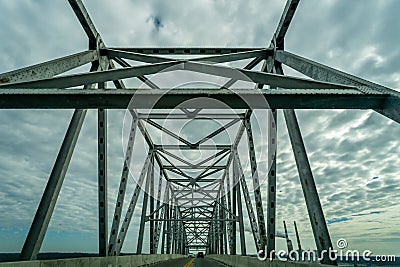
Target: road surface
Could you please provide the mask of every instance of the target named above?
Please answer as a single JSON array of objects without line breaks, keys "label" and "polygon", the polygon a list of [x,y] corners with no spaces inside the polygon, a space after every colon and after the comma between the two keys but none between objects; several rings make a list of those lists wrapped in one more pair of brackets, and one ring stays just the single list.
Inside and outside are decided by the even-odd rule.
[{"label": "road surface", "polygon": [[151,266],[158,267],[224,267],[224,265],[219,264],[219,263],[209,259],[205,258],[184,258],[182,259],[176,259],[157,264]]}]

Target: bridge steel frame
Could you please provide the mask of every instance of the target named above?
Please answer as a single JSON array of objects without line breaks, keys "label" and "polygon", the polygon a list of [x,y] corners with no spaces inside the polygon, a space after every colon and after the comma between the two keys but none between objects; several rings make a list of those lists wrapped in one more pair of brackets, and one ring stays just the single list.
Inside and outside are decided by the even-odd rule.
[{"label": "bridge steel frame", "polygon": [[[251,80],[270,106],[268,149],[278,143],[272,132],[277,130],[277,108],[283,111],[317,248],[320,252],[333,247],[294,109],[371,109],[399,123],[400,119],[400,93],[396,91],[329,67],[284,50],[285,36],[300,1],[288,0],[277,28],[268,47],[264,48],[224,48],[220,47],[156,48],[107,48],[81,0],[67,0],[89,39],[89,50],[9,72],[0,74],[0,109],[71,108],[75,109],[20,255],[20,260],[32,260],[36,259],[49,223],[83,123],[88,109],[98,109],[98,182],[99,256],[120,255],[132,217],[141,195],[141,217],[137,249],[138,254],[142,253],[145,234],[145,225],[149,224],[149,253],[184,254],[196,249],[204,249],[211,254],[237,254],[236,242],[240,241],[240,254],[246,255],[243,213],[249,217],[255,248],[269,254],[275,249],[276,197],[276,152],[268,150],[268,160],[271,166],[267,179],[268,192],[261,192],[251,124],[252,109],[266,108],[262,106],[249,107],[237,94],[243,94],[250,98],[261,97],[252,90],[229,89],[238,79],[234,73],[242,73]],[[138,99],[130,110],[132,121],[110,233],[108,233],[107,166],[107,109],[127,109],[132,96]],[[182,70],[231,78],[220,90],[200,88],[171,89],[166,93],[146,76],[163,71],[169,71],[171,66],[175,70]],[[228,123],[194,144],[157,123],[157,119],[191,120],[196,119],[226,119]],[[181,108],[181,113],[168,114],[154,113],[140,113],[137,109],[148,108],[148,103],[158,98],[157,104],[152,109],[170,109],[194,97],[206,97],[222,101],[232,108],[246,110],[235,114],[208,114],[203,112],[203,105]],[[133,149],[138,129],[147,142],[148,150],[147,156],[133,192],[126,192]],[[247,139],[254,192],[249,192],[238,150],[239,141]],[[178,150],[212,150],[215,154],[199,163],[192,163],[176,155],[173,151]],[[234,125],[238,126],[236,138],[232,144],[209,145],[205,143]],[[177,140],[179,145],[155,144],[147,129],[151,126]],[[136,77],[150,89],[126,88],[123,79]],[[282,64],[310,77],[306,79],[284,75]],[[252,58],[244,68],[225,67],[219,64]],[[88,73],[59,75],[88,63],[92,65]],[[336,265],[326,254],[320,263]],[[187,174],[184,170],[200,170],[200,174],[195,177]],[[127,193],[132,195],[130,203],[123,203]],[[140,65],[131,66],[127,60],[138,61]],[[251,70],[262,62],[262,71]],[[126,215],[122,215],[123,205],[128,205]],[[107,82],[112,82],[115,88],[107,88]],[[173,58],[185,54],[185,59]]]}]

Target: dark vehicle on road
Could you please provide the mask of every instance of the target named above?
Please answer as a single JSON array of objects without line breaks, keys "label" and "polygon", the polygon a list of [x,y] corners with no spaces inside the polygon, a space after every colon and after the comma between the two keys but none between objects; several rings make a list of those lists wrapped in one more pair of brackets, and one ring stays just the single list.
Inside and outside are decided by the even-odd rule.
[{"label": "dark vehicle on road", "polygon": [[204,253],[202,252],[198,252],[197,254],[197,258],[204,258]]}]

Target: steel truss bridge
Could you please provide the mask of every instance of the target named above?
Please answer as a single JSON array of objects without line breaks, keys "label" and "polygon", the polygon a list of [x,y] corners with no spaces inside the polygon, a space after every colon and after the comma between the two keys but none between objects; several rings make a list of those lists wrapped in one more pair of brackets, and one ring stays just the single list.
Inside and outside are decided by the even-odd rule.
[{"label": "steel truss bridge", "polygon": [[[294,154],[317,249],[328,250],[332,245],[294,109],[372,109],[390,119],[400,123],[399,104],[400,94],[396,91],[351,75],[284,50],[285,36],[300,0],[288,0],[269,47],[253,48],[233,47],[229,48],[217,47],[169,47],[135,48],[107,47],[96,28],[81,0],[68,0],[89,40],[88,50],[39,64],[0,74],[0,109],[75,109],[20,256],[21,261],[36,259],[48,226],[83,123],[88,109],[98,109],[98,241],[100,256],[119,256],[137,204],[142,207],[136,254],[142,254],[144,238],[149,238],[150,254],[185,254],[192,250],[204,249],[207,254],[237,254],[236,240],[240,240],[240,255],[246,255],[246,243],[252,243],[258,251],[265,248],[268,254],[275,249],[276,179],[276,157],[274,149],[268,149],[269,170],[267,180],[268,192],[261,192],[257,164],[251,117],[254,110],[268,108],[257,101],[251,107],[245,99],[264,99],[269,103],[270,117],[267,121],[270,133],[276,130],[277,110],[282,108]],[[107,186],[107,109],[127,109],[128,105],[132,122],[111,228],[108,233]],[[219,88],[161,88],[147,76],[163,72],[186,71],[228,78],[228,82]],[[225,120],[226,124],[194,143],[160,125],[156,120],[198,120]],[[139,130],[149,147],[141,173],[134,173],[137,183],[134,192],[127,192],[129,168],[136,135]],[[238,145],[241,139],[246,139],[248,151],[243,157],[248,157],[251,169],[254,200],[250,195],[239,154]],[[231,143],[209,145],[207,142],[234,125],[238,126],[236,137]],[[191,162],[177,155],[176,150],[208,151],[210,156],[200,162]],[[148,130],[151,125],[178,142],[174,144],[156,143]],[[245,243],[243,213],[249,217],[253,240]],[[238,113],[207,113],[207,109],[220,108],[216,102],[225,104]],[[147,88],[125,88],[124,79],[138,78]],[[305,79],[284,75],[282,64],[311,78]],[[238,80],[251,81],[254,89],[229,89]],[[90,63],[90,72],[67,75],[61,74]],[[241,60],[252,60],[243,68],[232,68],[221,64]],[[198,97],[216,100],[205,107],[189,100]],[[265,141],[270,148],[278,141],[271,133]],[[174,109],[180,105],[179,111],[171,114],[156,112],[161,109]],[[321,263],[337,264],[326,255]],[[187,170],[196,170],[198,175],[188,175]],[[149,113],[141,113],[137,109],[150,109]],[[124,203],[125,195],[131,196],[130,202]],[[262,63],[261,71],[251,70]],[[146,223],[150,226],[149,234],[145,233]],[[128,211],[123,215],[123,207]],[[266,202],[266,211],[262,201]],[[138,204],[139,197],[143,202]]]}]

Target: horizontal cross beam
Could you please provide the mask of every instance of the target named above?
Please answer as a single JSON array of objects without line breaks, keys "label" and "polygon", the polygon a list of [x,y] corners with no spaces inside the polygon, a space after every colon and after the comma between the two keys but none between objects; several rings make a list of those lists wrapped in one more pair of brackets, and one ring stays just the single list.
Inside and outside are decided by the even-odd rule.
[{"label": "horizontal cross beam", "polygon": [[193,47],[191,48],[173,47],[156,48],[136,47],[125,48],[117,47],[110,48],[110,49],[136,53],[146,54],[150,54],[169,55],[167,54],[176,55],[215,55],[233,53],[252,51],[257,50],[264,49],[266,48],[244,48],[240,47],[234,48],[236,47],[229,48],[207,47]]},{"label": "horizontal cross beam", "polygon": [[226,221],[236,221],[239,219],[215,219],[199,218],[195,218],[177,219],[153,219],[147,218],[146,221],[172,221],[189,222],[210,222],[217,221],[215,222]]},{"label": "horizontal cross beam", "polygon": [[[201,89],[179,89],[165,90],[125,89],[115,90],[99,89],[95,90],[55,89],[0,89],[0,109],[71,109],[75,108],[82,109],[100,108],[111,109],[126,109],[129,103],[131,108],[156,109],[173,109],[179,105],[188,108],[223,108],[221,102],[234,109],[266,109],[270,108],[281,109],[382,109],[383,103],[389,94],[377,92],[363,93],[355,89],[283,89],[255,91],[246,89],[229,90]],[[219,101],[193,101],[194,98],[209,98]],[[265,103],[261,95],[268,101],[269,108]],[[251,102],[251,107],[247,104]]]}]

